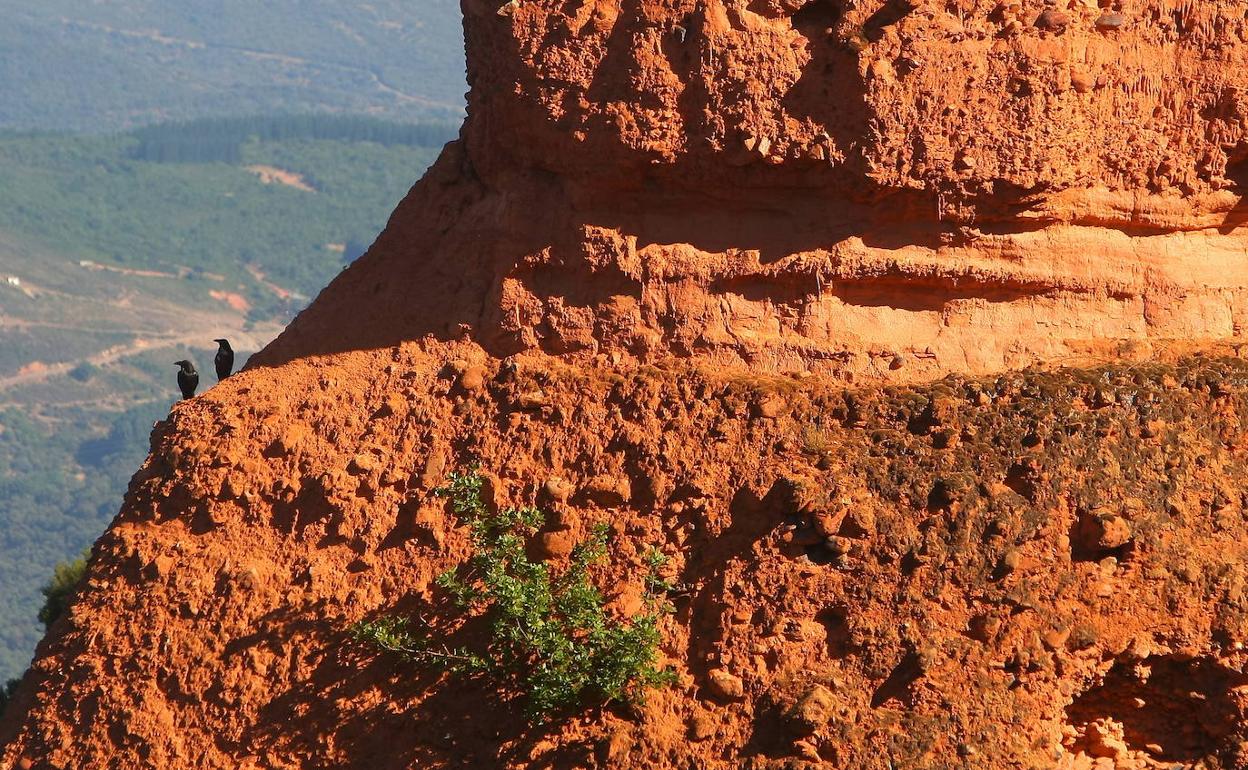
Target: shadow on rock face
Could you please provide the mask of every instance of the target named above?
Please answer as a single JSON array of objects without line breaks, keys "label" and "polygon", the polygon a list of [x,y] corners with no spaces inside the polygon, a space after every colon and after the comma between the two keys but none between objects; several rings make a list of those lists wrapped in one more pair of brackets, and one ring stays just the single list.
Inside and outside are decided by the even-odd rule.
[{"label": "shadow on rock face", "polygon": [[1203,658],[1186,659],[1169,656],[1152,656],[1137,660],[1123,660],[1115,664],[1101,683],[1078,695],[1066,710],[1067,724],[1074,728],[1066,748],[1098,757],[1123,757],[1132,752],[1144,752],[1153,761],[1188,763],[1216,756],[1232,757],[1243,738],[1246,702],[1239,689],[1248,683],[1248,676]]}]

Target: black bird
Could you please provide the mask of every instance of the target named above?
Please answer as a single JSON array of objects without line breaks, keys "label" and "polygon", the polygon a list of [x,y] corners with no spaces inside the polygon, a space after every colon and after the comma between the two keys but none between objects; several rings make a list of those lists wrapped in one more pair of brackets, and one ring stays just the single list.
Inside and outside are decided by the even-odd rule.
[{"label": "black bird", "polygon": [[232,372],[234,361],[234,353],[227,339],[215,339],[214,341],[218,343],[219,347],[214,359],[214,362],[217,375],[219,381],[223,380],[229,376]]},{"label": "black bird", "polygon": [[177,376],[178,384],[184,399],[188,399],[194,396],[199,380],[199,376],[193,363],[188,360],[182,360],[174,363],[181,368]]}]

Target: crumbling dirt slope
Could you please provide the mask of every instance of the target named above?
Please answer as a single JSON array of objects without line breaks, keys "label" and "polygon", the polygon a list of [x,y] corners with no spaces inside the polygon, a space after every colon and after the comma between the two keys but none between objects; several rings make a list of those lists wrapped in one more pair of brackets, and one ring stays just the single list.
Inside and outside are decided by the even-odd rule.
[{"label": "crumbling dirt slope", "polygon": [[[818,765],[846,768],[1247,767],[1244,569],[1248,370],[1238,352],[1248,281],[1243,222],[1245,3],[1154,0],[1062,3],[905,0],[628,3],[464,0],[470,114],[462,134],[398,208],[382,237],[242,373],[175,409],[162,424],[69,614],[50,632],[0,731],[0,768],[721,768]],[[496,503],[537,503],[555,515],[531,548],[555,563],[596,522],[615,530],[610,564],[598,576],[623,615],[637,608],[645,548],[669,555],[675,613],[664,625],[663,655],[680,679],[638,707],[591,710],[545,727],[527,726],[507,689],[443,676],[349,643],[349,624],[388,611],[446,620],[435,575],[467,558],[467,534],[432,490],[474,462],[489,476]]]},{"label": "crumbling dirt slope", "polygon": [[[1112,757],[1117,767],[1244,767],[1248,601],[1244,594],[1248,366],[1237,359],[1190,357],[1176,362],[1057,372],[1030,371],[982,381],[953,378],[925,387],[846,391],[815,378],[723,375],[674,363],[670,368],[499,367],[470,346],[412,344],[399,349],[293,362],[279,370],[253,369],[177,410],[157,431],[152,458],[136,478],[122,514],[95,549],[89,578],[70,612],[46,641],[5,727],[6,761],[20,767],[294,768],[519,767],[839,767],[1087,767],[1092,757]],[[593,710],[547,728],[527,728],[509,694],[486,682],[448,678],[350,643],[346,628],[357,619],[394,609],[435,619],[447,611],[431,579],[466,556],[466,534],[431,488],[475,460],[489,475],[498,502],[538,504],[557,515],[534,545],[556,562],[567,554],[556,546],[605,521],[617,532],[609,567],[599,576],[619,610],[635,606],[645,546],[669,555],[676,613],[665,623],[663,653],[680,680],[636,709]]]}]

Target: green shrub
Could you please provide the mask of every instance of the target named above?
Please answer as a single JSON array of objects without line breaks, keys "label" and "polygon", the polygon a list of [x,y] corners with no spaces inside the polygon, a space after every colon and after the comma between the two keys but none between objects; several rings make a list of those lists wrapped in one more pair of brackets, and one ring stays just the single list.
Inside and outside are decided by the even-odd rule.
[{"label": "green shrub", "polygon": [[84,361],[73,367],[69,372],[69,376],[79,382],[85,383],[89,381],[99,373],[99,368],[88,361]]},{"label": "green shrub", "polygon": [[38,613],[38,619],[43,623],[46,631],[62,615],[73,592],[81,581],[86,570],[87,558],[90,552],[88,547],[76,560],[58,563],[55,567],[52,578],[41,589],[46,601]]},{"label": "green shrub", "polygon": [[407,618],[388,616],[354,625],[354,638],[414,660],[462,673],[491,675],[524,693],[528,715],[537,722],[586,703],[639,702],[648,688],[670,683],[675,675],[659,667],[660,619],[672,610],[661,597],[666,584],[656,576],[664,558],[654,550],[648,551],[645,611],[627,620],[615,620],[606,613],[603,596],[588,575],[591,566],[603,560],[612,536],[605,525],[594,527],[589,537],[574,547],[567,566],[556,573],[546,563],[529,561],[525,553],[525,540],[543,524],[545,514],[533,508],[510,508],[491,513],[481,499],[482,477],[474,472],[451,475],[448,485],[437,492],[451,500],[453,511],[470,526],[474,554],[465,565],[440,575],[437,583],[451,594],[454,605],[471,617],[486,616],[490,622],[491,635],[475,649],[436,647],[426,627]]}]

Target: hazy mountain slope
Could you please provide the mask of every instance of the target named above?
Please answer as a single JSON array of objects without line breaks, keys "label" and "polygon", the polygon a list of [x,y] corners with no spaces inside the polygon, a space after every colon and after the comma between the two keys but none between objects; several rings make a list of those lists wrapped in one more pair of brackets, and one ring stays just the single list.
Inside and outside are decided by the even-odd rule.
[{"label": "hazy mountain slope", "polygon": [[206,115],[322,111],[365,113],[401,118],[456,115],[462,112],[464,69],[458,4],[450,0],[351,2],[279,0],[259,4],[242,0],[128,0],[90,4],[61,0],[0,0],[0,101],[0,126],[97,131]]}]

